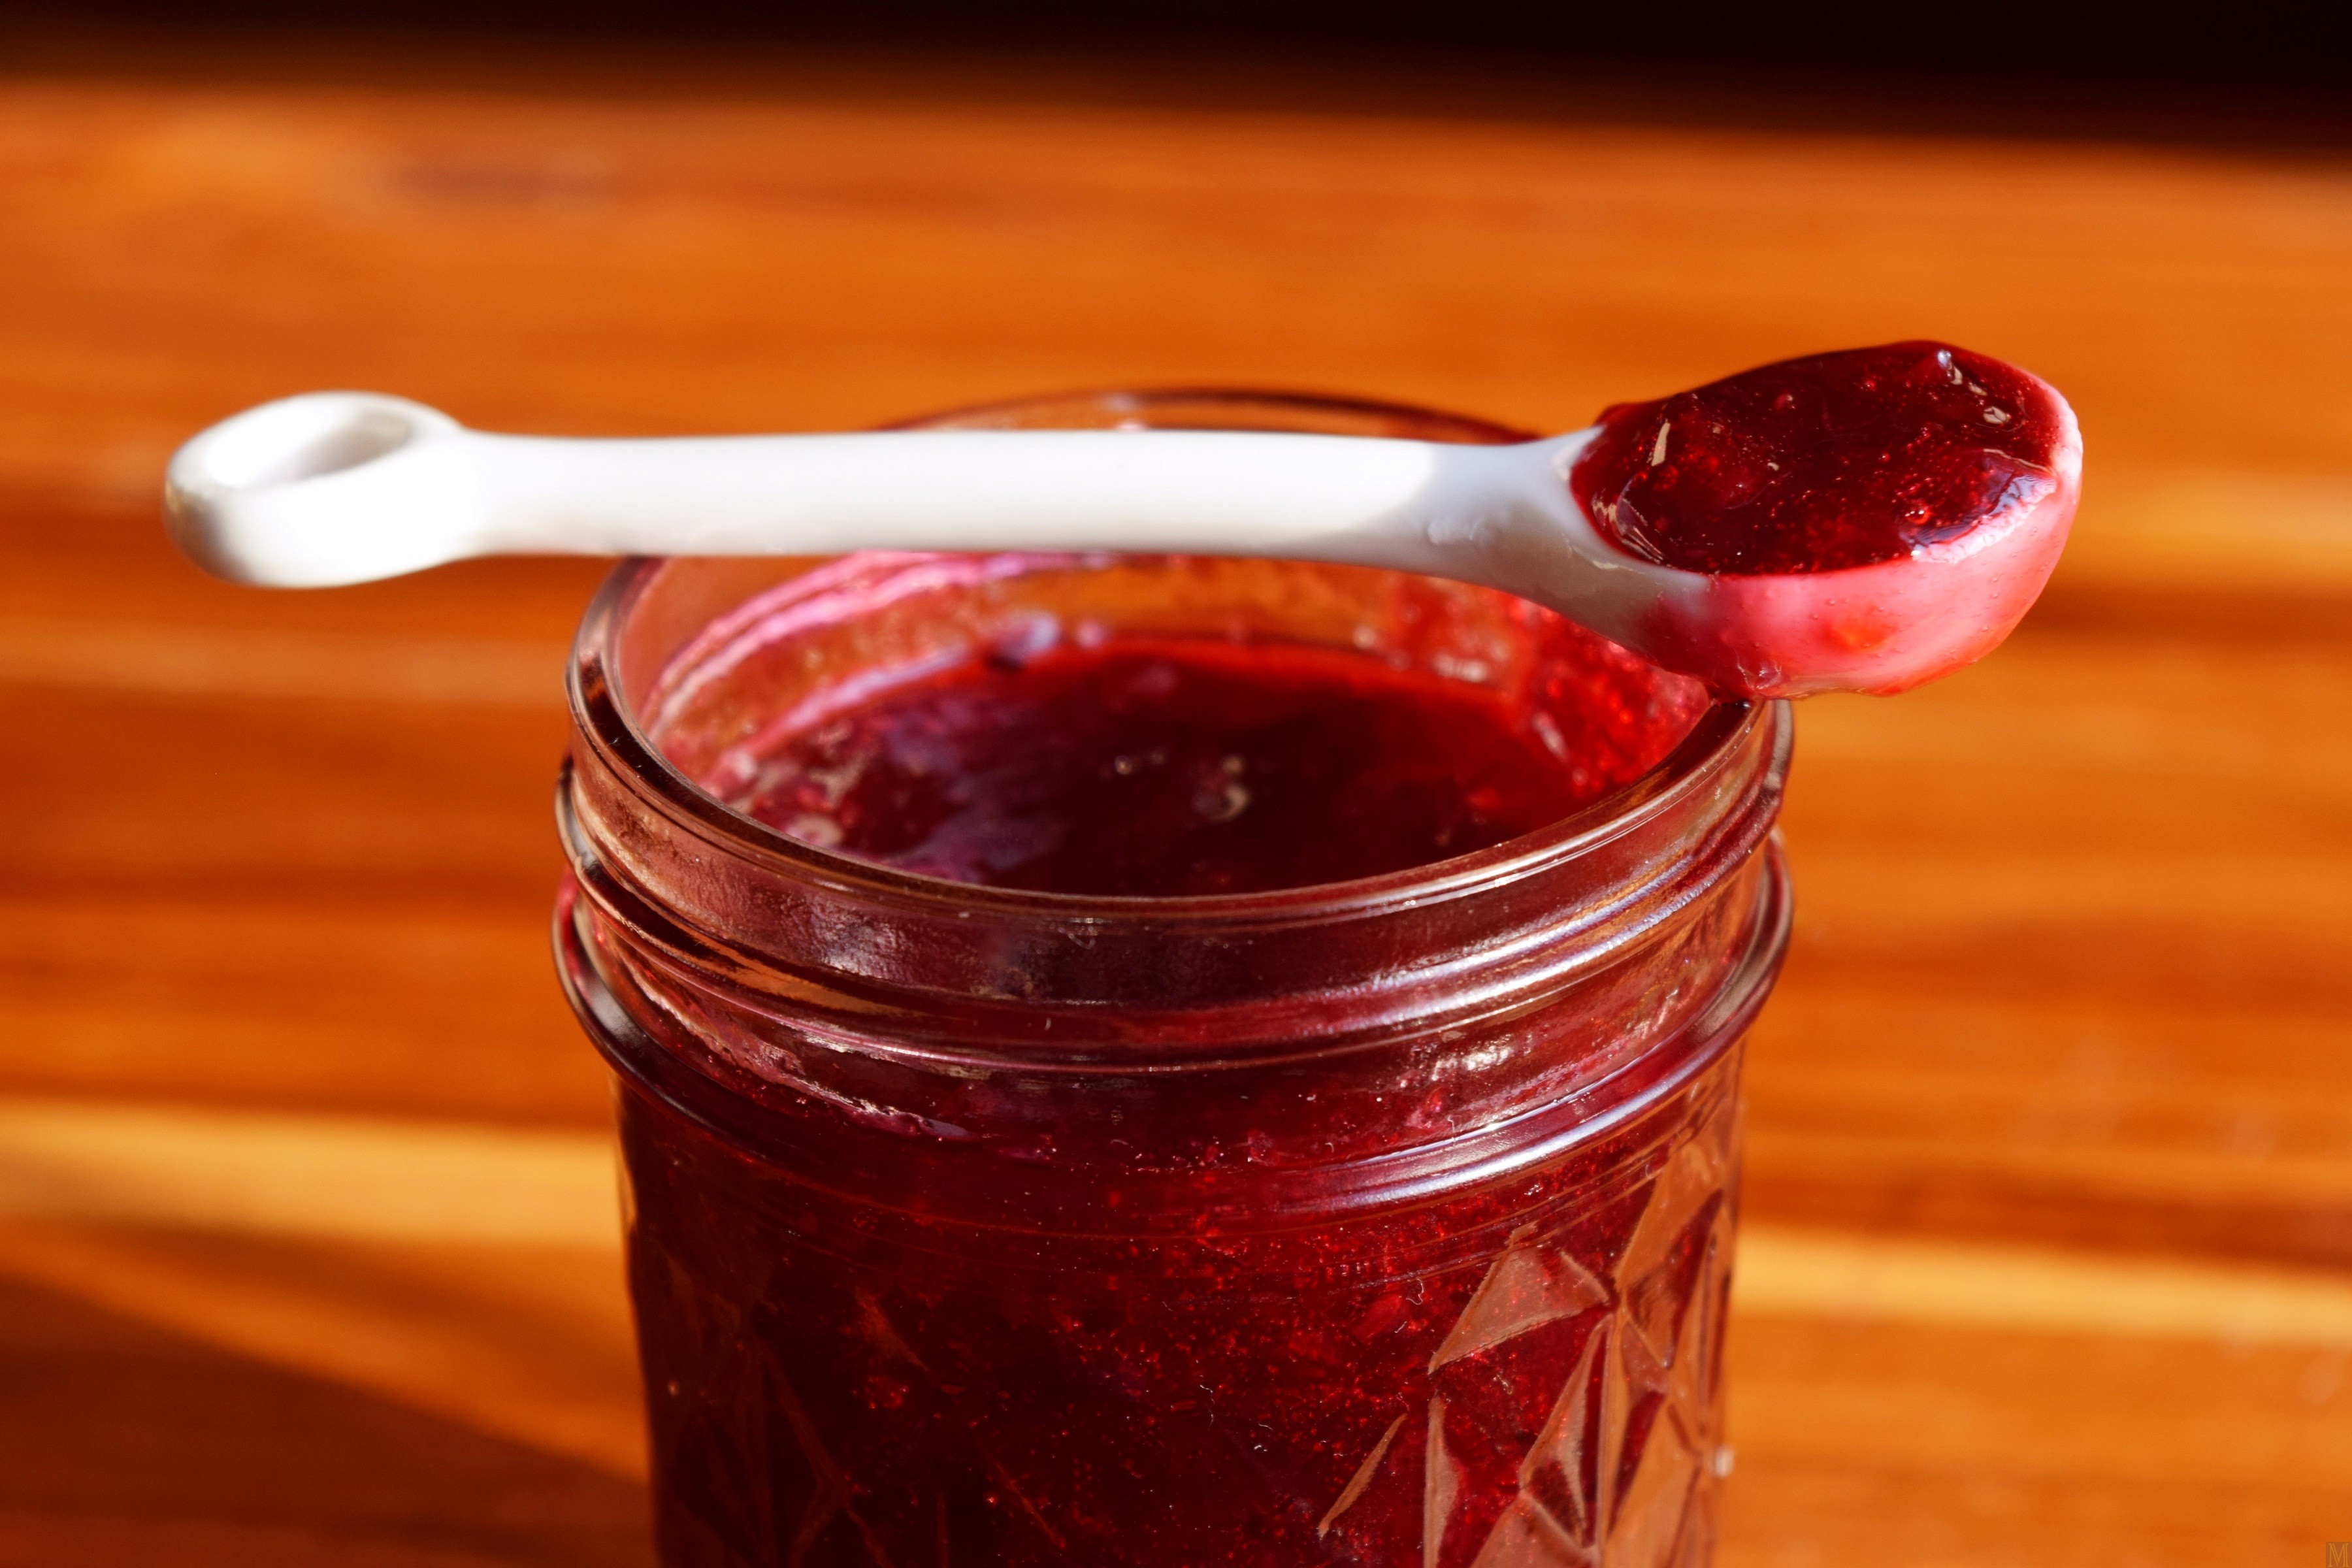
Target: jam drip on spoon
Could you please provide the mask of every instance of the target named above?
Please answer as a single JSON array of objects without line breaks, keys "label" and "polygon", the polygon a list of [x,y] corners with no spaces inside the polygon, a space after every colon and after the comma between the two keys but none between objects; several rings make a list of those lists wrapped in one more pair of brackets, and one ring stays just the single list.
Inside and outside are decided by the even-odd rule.
[{"label": "jam drip on spoon", "polygon": [[1728,575],[1823,573],[1915,556],[1968,552],[1968,536],[1990,519],[2032,506],[2057,486],[2051,457],[2062,435],[2062,417],[2047,387],[2017,367],[1939,342],[1918,341],[1802,357],[1760,367],[1654,402],[1612,405],[1599,417],[1600,433],[1571,468],[1571,492],[1604,534],[1633,554],[1679,569]]}]

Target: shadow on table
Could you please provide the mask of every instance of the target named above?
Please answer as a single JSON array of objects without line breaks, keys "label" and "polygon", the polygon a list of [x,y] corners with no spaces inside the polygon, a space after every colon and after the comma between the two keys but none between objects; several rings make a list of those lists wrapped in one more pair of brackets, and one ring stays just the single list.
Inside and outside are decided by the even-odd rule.
[{"label": "shadow on table", "polygon": [[499,1440],[352,1390],[220,1352],[13,1281],[0,1281],[0,1563],[66,1568],[117,1563],[235,1564],[239,1568],[411,1568],[465,1564],[644,1565],[651,1562],[643,1489],[584,1465]]}]

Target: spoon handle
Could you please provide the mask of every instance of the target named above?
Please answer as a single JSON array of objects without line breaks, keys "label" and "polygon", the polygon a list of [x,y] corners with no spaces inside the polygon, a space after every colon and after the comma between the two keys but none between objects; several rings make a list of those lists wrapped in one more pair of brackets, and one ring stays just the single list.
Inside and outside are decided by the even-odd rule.
[{"label": "spoon handle", "polygon": [[359,582],[477,554],[825,554],[868,548],[1126,550],[1288,556],[1461,574],[1461,542],[1497,512],[1516,510],[1528,472],[1549,468],[1524,447],[1463,447],[1407,440],[1223,431],[955,431],[597,440],[493,435],[468,430],[422,405],[364,394],[315,394],[255,408],[194,437],[173,459],[166,499],[181,545],[210,571],[242,581],[293,587]]},{"label": "spoon handle", "polygon": [[1145,432],[1089,431],[923,432],[572,442],[512,437],[473,437],[499,549],[645,553],[834,553],[860,548],[998,549],[1123,549],[1271,553],[1408,513],[1438,468],[1435,449],[1422,442],[1210,431]]}]

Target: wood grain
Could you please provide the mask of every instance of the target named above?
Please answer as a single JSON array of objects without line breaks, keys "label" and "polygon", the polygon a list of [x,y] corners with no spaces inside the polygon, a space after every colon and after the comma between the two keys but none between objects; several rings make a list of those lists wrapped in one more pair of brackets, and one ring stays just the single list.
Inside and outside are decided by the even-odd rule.
[{"label": "wood grain", "polygon": [[[1724,1563],[2277,1563],[2352,1532],[2340,1337],[2248,1334],[2247,1301],[2326,1327],[2352,1248],[2352,166],[2337,142],[2304,147],[2052,133],[2022,99],[1888,115],[1538,78],[1440,100],[1310,73],[1203,87],[1186,66],[823,55],[643,61],[292,43],[253,54],[18,37],[0,25],[0,677],[11,717],[0,782],[0,1092],[79,1115],[84,1173],[137,1165],[139,1116],[254,1117],[256,1146],[337,1122],[595,1144],[605,1091],[548,974],[549,785],[564,731],[554,680],[593,564],[493,562],[329,595],[255,595],[206,581],[169,553],[152,510],[163,458],[191,430],[250,401],[318,385],[378,385],[490,426],[580,432],[845,427],[964,401],[1089,384],[1293,385],[1418,400],[1549,427],[1775,354],[1906,335],[1943,335],[2023,362],[2069,391],[2089,437],[2079,536],[2044,605],[1993,660],[1900,701],[1809,704],[1786,830],[1801,893],[1797,946],[1751,1055],[1748,1211],[1759,1223],[1734,1349],[1738,1445]],[[438,1237],[238,1231],[184,1205],[7,1220],[0,1346],[0,1563],[643,1562],[618,1301],[604,1267]],[[2120,1322],[2121,1303],[2202,1316],[2196,1334]],[[2004,1323],[1952,1300],[2073,1302]]]},{"label": "wood grain", "polygon": [[[121,1233],[277,1238],[429,1247],[436,1242],[544,1253],[615,1254],[621,1242],[617,1152],[608,1135],[387,1119],[0,1100],[0,1217],[25,1222],[0,1265],[57,1283],[79,1278],[69,1262],[60,1276],[42,1259],[123,1257]],[[2352,1271],[2291,1270],[1810,1231],[1750,1220],[1741,1229],[1733,1300],[1739,1314],[2181,1338],[2240,1345],[2272,1343],[2352,1350]],[[181,1310],[187,1291],[106,1287],[102,1299],[118,1310]]]},{"label": "wood grain", "polygon": [[[0,1364],[39,1366],[41,1378],[11,1385],[0,1450],[0,1563],[642,1563],[635,1500],[614,1482],[639,1469],[636,1386],[609,1251],[278,1237],[237,1239],[0,1222]],[[2250,1567],[2308,1558],[2352,1506],[2351,1347],[2323,1343],[1955,1321],[1952,1317],[1743,1309],[1730,1342],[1731,1436],[1738,1459],[1726,1495],[1724,1568],[1834,1563],[2096,1563],[2116,1553],[2162,1568]]]},{"label": "wood grain", "polygon": [[0,1284],[0,1326],[9,1375],[0,1436],[0,1561],[14,1568],[110,1568],[131,1563],[237,1564],[244,1568],[487,1568],[492,1564],[584,1568],[649,1563],[644,1491],[627,1479],[530,1444],[499,1439],[335,1379],[304,1374],[111,1313],[81,1300],[11,1280]]}]

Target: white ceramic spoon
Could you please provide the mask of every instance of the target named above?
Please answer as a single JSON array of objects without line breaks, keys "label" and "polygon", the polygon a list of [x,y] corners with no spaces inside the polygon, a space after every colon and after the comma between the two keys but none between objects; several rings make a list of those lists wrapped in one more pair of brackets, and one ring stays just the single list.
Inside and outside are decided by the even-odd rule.
[{"label": "white ceramic spoon", "polygon": [[1606,538],[1572,498],[1565,476],[1593,429],[1510,447],[1223,431],[946,431],[606,440],[531,437],[472,432],[436,410],[394,396],[320,392],[256,406],[194,437],[171,460],[165,506],[174,539],[205,569],[240,583],[301,587],[352,584],[491,553],[825,554],[861,550],[1113,550],[1291,558],[1387,567],[1487,584],[1548,605],[1660,664],[1750,697],[1906,689],[1980,656],[2005,637],[2048,577],[2074,509],[2080,446],[2068,414],[2056,490],[1979,523],[1958,548],[1826,573],[1713,576],[1639,559]]}]

